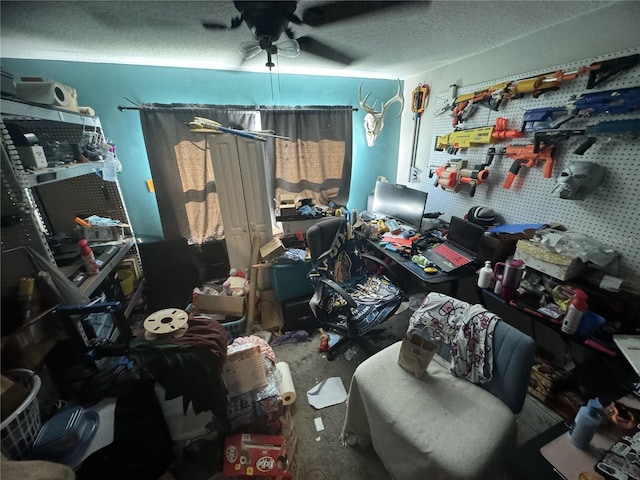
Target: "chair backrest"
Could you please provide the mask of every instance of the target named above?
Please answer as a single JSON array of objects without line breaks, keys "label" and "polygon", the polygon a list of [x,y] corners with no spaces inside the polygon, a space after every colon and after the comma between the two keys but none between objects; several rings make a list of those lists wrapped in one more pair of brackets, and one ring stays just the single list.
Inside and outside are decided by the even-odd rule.
[{"label": "chair backrest", "polygon": [[[493,341],[493,369],[491,382],[477,384],[501,400],[516,414],[521,411],[525,400],[528,386],[530,382],[530,376],[535,357],[535,343],[533,339],[502,320],[496,323]],[[436,354],[450,362],[450,345],[440,341],[430,340],[439,345]]]},{"label": "chair backrest", "polygon": [[479,385],[504,402],[516,414],[522,410],[530,380],[531,371],[535,358],[535,343],[532,338],[504,321],[499,321],[496,325],[494,332],[493,347],[493,372],[492,381]]},{"label": "chair backrest", "polygon": [[[490,381],[476,384],[501,400],[515,413],[519,413],[522,409],[530,380],[531,371],[535,358],[535,343],[533,339],[500,318],[494,327],[492,344],[493,360],[492,376]],[[429,335],[430,340],[438,345],[437,354],[447,361],[451,360],[451,346],[448,342],[432,339],[429,328],[433,321],[433,316],[443,316],[437,320],[444,326],[452,322],[463,321],[461,311],[473,307],[466,302],[439,293],[431,292],[412,318],[408,332],[413,332],[422,335]],[[447,303],[447,308],[442,307]]]},{"label": "chair backrest", "polygon": [[315,263],[322,254],[331,248],[337,234],[341,227],[347,220],[343,217],[329,217],[316,223],[309,228],[306,234],[307,245],[309,249],[312,261]]}]

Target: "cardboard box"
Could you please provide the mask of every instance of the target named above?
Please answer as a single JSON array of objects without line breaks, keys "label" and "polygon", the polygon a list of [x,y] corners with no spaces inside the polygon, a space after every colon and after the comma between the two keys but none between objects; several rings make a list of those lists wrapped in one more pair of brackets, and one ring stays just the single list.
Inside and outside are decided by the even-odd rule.
[{"label": "cardboard box", "polygon": [[289,464],[284,437],[276,435],[268,435],[241,433],[226,437],[223,467],[223,475],[227,477],[242,476],[290,479]]},{"label": "cardboard box", "polygon": [[588,267],[579,258],[564,254],[557,253],[549,250],[543,246],[528,240],[519,240],[517,243],[514,258],[523,260],[526,266],[548,275],[559,280],[564,281],[581,276],[581,275]]},{"label": "cardboard box", "polygon": [[209,294],[205,293],[196,287],[193,291],[193,304],[203,313],[211,313],[234,317],[242,317],[244,314],[245,297],[239,296],[228,296],[223,293],[217,294]]},{"label": "cardboard box", "polygon": [[491,260],[492,266],[497,262],[503,262],[515,253],[516,247],[519,240],[532,238],[534,232],[529,233],[521,233],[515,234],[503,233],[488,235],[482,237],[478,253],[478,259],[480,263]]},{"label": "cardboard box", "polygon": [[273,259],[283,254],[286,250],[282,242],[279,238],[275,237],[272,240],[263,245],[260,249],[260,254],[263,261],[268,262]]},{"label": "cardboard box", "polygon": [[0,420],[3,421],[19,408],[27,398],[30,393],[30,390],[21,384],[17,383],[2,375],[0,378]]},{"label": "cardboard box", "polygon": [[227,358],[223,367],[223,371],[222,375],[228,391],[229,397],[234,397],[267,386],[267,378],[262,358],[262,354],[259,345],[249,343],[233,346],[229,346],[227,352]]}]

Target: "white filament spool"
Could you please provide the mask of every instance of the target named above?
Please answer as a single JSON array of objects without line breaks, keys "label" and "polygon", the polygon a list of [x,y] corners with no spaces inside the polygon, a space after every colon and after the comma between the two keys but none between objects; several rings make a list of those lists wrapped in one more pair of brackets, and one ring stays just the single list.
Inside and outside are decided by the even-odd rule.
[{"label": "white filament spool", "polygon": [[143,322],[143,326],[146,331],[153,334],[160,335],[175,332],[185,326],[188,320],[188,314],[183,310],[172,308],[157,311],[149,315]]}]

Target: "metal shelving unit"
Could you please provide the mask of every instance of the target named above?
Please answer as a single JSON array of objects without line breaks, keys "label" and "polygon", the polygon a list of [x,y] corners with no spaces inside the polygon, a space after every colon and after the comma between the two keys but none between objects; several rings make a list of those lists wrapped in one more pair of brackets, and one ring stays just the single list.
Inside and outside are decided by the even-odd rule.
[{"label": "metal shelving unit", "polygon": [[[67,251],[72,250],[80,236],[79,228],[73,219],[93,215],[119,220],[122,224],[131,225],[118,182],[104,182],[100,175],[102,161],[69,163],[38,169],[26,169],[11,134],[17,128],[22,132],[31,132],[39,139],[71,145],[78,145],[86,132],[103,135],[100,118],[54,108],[30,104],[16,99],[3,99],[0,104],[0,127],[2,131],[2,235],[1,240],[3,252],[26,246],[51,261],[52,267],[68,278],[68,272],[77,272],[79,265],[68,267],[58,266],[56,241],[63,243]],[[129,227],[124,240],[117,253],[103,265],[99,273],[91,276],[77,286],[79,297],[91,297],[127,254],[133,254],[140,261],[133,231]],[[3,285],[3,295],[7,294],[12,285]],[[11,276],[11,272],[3,272],[3,281]],[[132,309],[127,307],[129,315]]]}]

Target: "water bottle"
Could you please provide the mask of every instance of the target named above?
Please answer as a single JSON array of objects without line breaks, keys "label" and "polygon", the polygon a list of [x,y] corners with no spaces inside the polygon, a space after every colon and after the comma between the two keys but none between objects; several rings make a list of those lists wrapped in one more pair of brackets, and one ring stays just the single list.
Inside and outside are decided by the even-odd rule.
[{"label": "water bottle", "polygon": [[117,162],[115,158],[115,153],[113,150],[113,146],[108,153],[104,162],[102,170],[102,174],[103,180],[108,181],[115,182],[117,178]]},{"label": "water bottle", "polygon": [[583,450],[587,450],[594,435],[600,424],[601,420],[600,412],[603,407],[597,397],[588,401],[587,405],[580,408],[575,418],[574,425],[570,432],[570,436],[572,443]]},{"label": "water bottle", "polygon": [[493,274],[493,270],[491,266],[491,262],[486,260],[484,267],[481,268],[479,272],[477,285],[479,288],[486,289],[490,287]]}]

